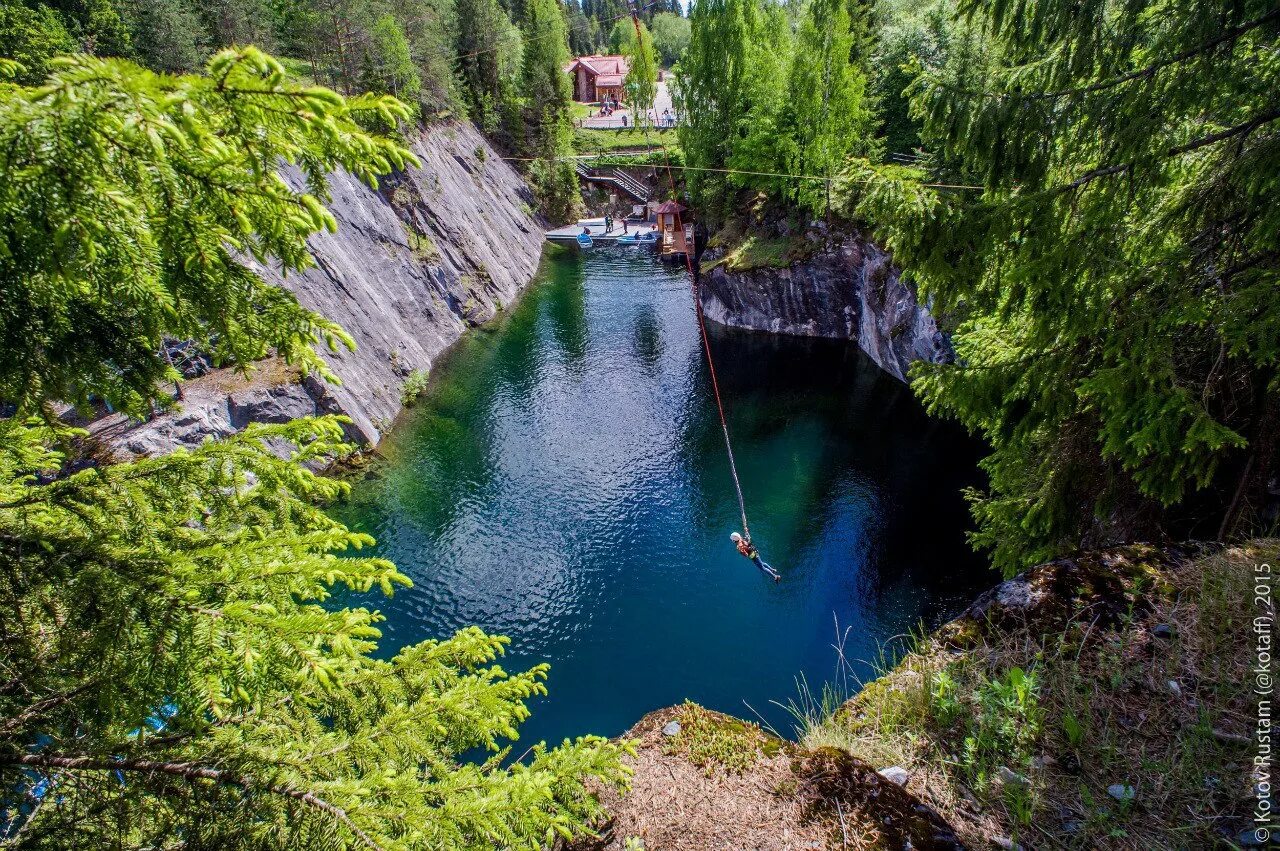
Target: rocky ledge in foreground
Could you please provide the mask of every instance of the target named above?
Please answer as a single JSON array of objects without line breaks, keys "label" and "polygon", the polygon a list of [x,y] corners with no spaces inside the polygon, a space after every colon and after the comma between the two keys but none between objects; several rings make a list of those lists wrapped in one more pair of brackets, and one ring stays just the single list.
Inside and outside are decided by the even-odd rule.
[{"label": "rocky ledge in foreground", "polygon": [[636,757],[628,759],[634,773],[632,790],[622,797],[608,792],[603,799],[611,815],[598,837],[571,845],[571,851],[617,851],[643,848],[652,851],[709,851],[713,849],[772,849],[779,851],[814,851],[818,849],[914,849],[918,851],[953,851],[964,848],[944,819],[909,792],[877,773],[871,766],[834,747],[809,749],[769,736],[756,725],[690,703],[649,713],[624,736],[636,745]]}]

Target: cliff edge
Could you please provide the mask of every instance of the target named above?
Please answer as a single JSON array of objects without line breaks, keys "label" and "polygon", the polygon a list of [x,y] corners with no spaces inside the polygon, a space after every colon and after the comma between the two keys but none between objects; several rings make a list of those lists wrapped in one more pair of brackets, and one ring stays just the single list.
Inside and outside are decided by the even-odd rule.
[{"label": "cliff edge", "polygon": [[729,245],[718,245],[715,238],[703,258],[700,292],[706,318],[721,325],[784,334],[854,340],[887,373],[904,382],[911,361],[950,362],[954,356],[949,343],[928,308],[917,301],[916,294],[884,250],[856,231],[830,230],[819,223],[801,236],[732,238]]},{"label": "cliff edge", "polygon": [[[421,129],[407,142],[422,165],[384,178],[376,191],[345,172],[331,175],[329,208],[339,224],[336,233],[318,232],[308,242],[316,265],[296,275],[248,262],[265,279],[291,290],[304,306],[340,324],[356,341],[355,351],[318,349],[341,384],[330,384],[313,377],[304,378],[271,358],[246,379],[210,366],[188,343],[171,344],[170,357],[189,379],[175,408],[141,423],[113,413],[94,422],[89,429],[110,458],[160,454],[236,432],[250,422],[279,422],[316,413],[341,413],[350,418],[349,437],[356,443],[376,446],[403,406],[407,383],[414,384],[464,331],[489,319],[518,296],[537,271],[542,249],[542,229],[532,212],[533,196],[521,177],[470,123],[458,122]],[[285,168],[284,179],[299,187],[303,179],[297,169]]]}]

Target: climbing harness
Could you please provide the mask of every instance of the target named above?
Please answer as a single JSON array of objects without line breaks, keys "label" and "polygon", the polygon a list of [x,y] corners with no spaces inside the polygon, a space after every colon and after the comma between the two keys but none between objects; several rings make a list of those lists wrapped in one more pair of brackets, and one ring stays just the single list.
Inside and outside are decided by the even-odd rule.
[{"label": "climbing harness", "polygon": [[[699,295],[700,282],[693,269],[692,256],[695,247],[689,244],[681,217],[678,203],[674,212],[676,231],[685,237],[684,256],[705,356],[707,362],[730,469],[739,507],[744,538],[750,547],[751,541],[744,496],[738,473],[728,424],[706,327],[705,318]],[[672,168],[665,144],[660,144],[673,198],[677,195]],[[637,7],[634,0],[628,0],[638,46],[642,39]],[[765,571],[778,580],[778,574],[771,568]],[[647,122],[644,126],[645,141],[649,143]]]}]

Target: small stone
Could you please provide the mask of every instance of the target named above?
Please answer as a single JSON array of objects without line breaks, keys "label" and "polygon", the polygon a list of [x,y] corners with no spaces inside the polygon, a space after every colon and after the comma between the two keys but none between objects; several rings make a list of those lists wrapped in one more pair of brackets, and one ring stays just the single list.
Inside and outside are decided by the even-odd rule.
[{"label": "small stone", "polygon": [[1182,692],[1181,687],[1177,681],[1171,679],[1166,682],[1169,693],[1176,697],[1182,697]]},{"label": "small stone", "polygon": [[1078,834],[1083,829],[1083,824],[1077,820],[1071,820],[1063,823],[1062,830],[1066,834],[1071,835]]},{"label": "small stone", "polygon": [[1030,785],[1027,777],[1004,766],[999,766],[997,770],[997,776],[1004,785],[1024,788]]},{"label": "small stone", "polygon": [[899,766],[891,766],[879,770],[878,773],[886,779],[900,786],[905,786],[910,778],[909,772]]},{"label": "small stone", "polygon": [[1107,787],[1107,794],[1117,801],[1124,802],[1132,801],[1136,796],[1136,792],[1133,787],[1126,784],[1113,784]]},{"label": "small stone", "polygon": [[681,729],[680,723],[676,720],[672,720],[663,727],[661,731],[664,736],[673,737],[679,734]]},{"label": "small stone", "polygon": [[1039,755],[1032,758],[1031,764],[1034,770],[1042,770],[1047,767],[1053,766],[1057,764],[1057,760],[1052,755]]},{"label": "small stone", "polygon": [[1172,638],[1174,634],[1173,628],[1168,624],[1161,623],[1156,625],[1152,630],[1152,634],[1157,638],[1168,639]]},{"label": "small stone", "polygon": [[1024,851],[1023,846],[1012,841],[1010,838],[998,835],[991,838],[992,843],[995,847],[1009,851]]}]

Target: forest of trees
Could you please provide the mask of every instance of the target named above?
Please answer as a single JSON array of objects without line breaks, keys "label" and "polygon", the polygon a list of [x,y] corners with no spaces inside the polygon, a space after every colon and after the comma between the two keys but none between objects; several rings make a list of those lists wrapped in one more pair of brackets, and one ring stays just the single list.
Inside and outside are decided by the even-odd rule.
[{"label": "forest of trees", "polygon": [[[187,73],[201,70],[210,54],[223,47],[251,44],[279,57],[290,76],[328,86],[347,96],[364,92],[391,94],[412,107],[416,119],[430,121],[466,113],[501,147],[528,164],[527,176],[549,217],[564,220],[575,206],[577,193],[571,167],[561,159],[569,153],[570,81],[560,70],[572,54],[605,50],[617,23],[633,29],[625,3],[541,4],[523,0],[217,0],[197,6],[174,0],[0,0],[0,55],[21,62],[21,82],[36,83],[47,74],[51,57],[84,51],[99,56],[131,59],[155,71]],[[667,61],[674,61],[689,36],[678,2],[642,5],[642,20],[674,19],[663,24],[661,48]]]},{"label": "forest of trees", "polygon": [[955,365],[915,365],[912,383],[935,414],[957,418],[989,443],[988,488],[969,494],[979,526],[974,538],[1008,572],[1089,543],[1164,536],[1221,538],[1268,528],[1280,440],[1280,214],[1280,11],[1264,0],[1224,4],[1200,0],[1171,11],[1150,0],[1124,4],[1043,0],[929,6],[838,0],[785,4],[762,0],[699,0],[691,9],[692,40],[680,67],[681,134],[692,197],[713,225],[742,207],[744,190],[763,191],[812,215],[828,210],[826,189],[846,221],[871,225],[943,321],[958,352]]},{"label": "forest of trees", "polygon": [[[395,129],[464,110],[506,147],[534,159],[527,172],[551,214],[566,212],[578,189],[569,164],[568,55],[608,49],[624,5],[493,0],[213,0],[196,8],[173,0],[0,0],[0,337],[0,806],[0,839],[33,849],[109,847],[294,848],[538,848],[587,829],[599,812],[592,784],[626,785],[625,746],[589,737],[507,760],[528,699],[543,692],[544,666],[511,675],[496,664],[506,640],[472,629],[375,658],[378,613],[332,603],[340,591],[390,593],[408,580],[385,559],[338,557],[369,542],[316,507],[345,489],[310,466],[348,452],[331,417],[260,428],[165,457],[100,467],[72,464],[79,434],[51,414],[55,402],[143,413],[168,401],[158,388],[175,374],[160,352],[165,337],[199,340],[221,363],[246,367],[270,351],[325,378],[313,344],[349,345],[345,332],[237,262],[246,253],[295,271],[311,262],[305,238],[335,223],[325,208],[325,175],[339,166],[370,182],[413,161]],[[1091,542],[1161,535],[1226,539],[1259,529],[1277,476],[1280,412],[1280,10],[1266,0],[1107,3],[1036,0],[913,7],[899,0],[695,0],[686,31],[675,4],[641,4],[655,59],[675,63],[689,190],[706,220],[724,219],[748,192],[811,216],[836,215],[881,237],[952,336],[957,362],[913,367],[913,385],[935,414],[957,418],[989,444],[987,488],[971,493],[980,544],[1007,572]],[[309,177],[307,191],[292,191],[274,172],[281,159],[296,161]]]}]

